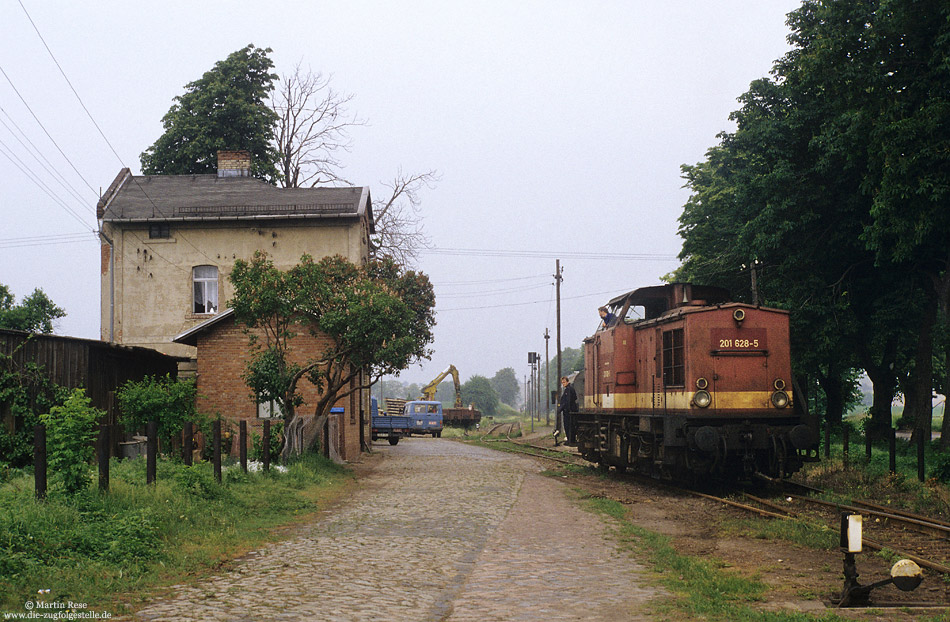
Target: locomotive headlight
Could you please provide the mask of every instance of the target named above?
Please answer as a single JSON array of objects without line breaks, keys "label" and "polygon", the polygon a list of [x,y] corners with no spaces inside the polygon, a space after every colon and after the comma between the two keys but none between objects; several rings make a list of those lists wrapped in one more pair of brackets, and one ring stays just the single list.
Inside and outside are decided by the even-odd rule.
[{"label": "locomotive headlight", "polygon": [[709,392],[705,390],[699,390],[694,394],[693,398],[693,402],[697,407],[704,408],[708,407],[711,403],[711,396]]},{"label": "locomotive headlight", "polygon": [[773,393],[771,397],[771,403],[777,408],[785,408],[789,403],[789,398],[787,393],[783,391],[779,390]]},{"label": "locomotive headlight", "polygon": [[708,382],[705,378],[701,377],[696,380],[696,387],[701,390],[705,390],[708,386]]},{"label": "locomotive headlight", "polygon": [[786,383],[781,379],[779,378],[775,380],[773,384],[774,388],[778,391],[784,390]]}]

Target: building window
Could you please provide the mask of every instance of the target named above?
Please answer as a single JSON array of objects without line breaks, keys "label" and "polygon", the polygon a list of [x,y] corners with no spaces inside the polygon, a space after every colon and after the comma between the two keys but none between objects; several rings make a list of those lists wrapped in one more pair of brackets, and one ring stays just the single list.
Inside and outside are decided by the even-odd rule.
[{"label": "building window", "polygon": [[218,269],[214,266],[197,266],[193,269],[194,313],[199,314],[211,314],[216,313],[218,306]]},{"label": "building window", "polygon": [[263,419],[271,419],[282,418],[283,414],[279,405],[275,400],[267,400],[269,401],[258,402],[258,410],[257,417]]},{"label": "building window", "polygon": [[685,386],[684,341],[684,333],[683,329],[675,329],[663,333],[663,382],[664,386]]},{"label": "building window", "polygon": [[155,224],[149,225],[149,239],[165,239],[170,238],[170,225],[166,223],[167,224]]}]

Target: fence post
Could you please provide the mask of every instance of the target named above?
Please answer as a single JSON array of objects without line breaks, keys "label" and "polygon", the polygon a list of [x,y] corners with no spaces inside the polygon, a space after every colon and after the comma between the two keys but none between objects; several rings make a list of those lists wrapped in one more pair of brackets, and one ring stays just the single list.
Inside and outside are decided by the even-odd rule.
[{"label": "fence post", "polygon": [[263,422],[262,453],[263,469],[269,472],[270,464],[270,420],[266,418]]},{"label": "fence post", "polygon": [[110,426],[106,423],[99,426],[98,449],[99,485],[100,490],[106,492],[109,490],[110,478],[109,470],[110,436],[109,432]]},{"label": "fence post", "polygon": [[158,446],[157,431],[158,427],[156,421],[150,420],[147,424],[146,467],[146,474],[147,484],[154,484],[156,480],[157,462],[157,450]]},{"label": "fence post", "polygon": [[47,490],[47,461],[46,438],[46,430],[45,425],[41,424],[34,425],[34,465],[35,495],[37,499],[45,499]]},{"label": "fence post", "polygon": [[185,465],[190,466],[193,464],[193,423],[189,421],[184,423],[184,436],[182,448],[182,457]]},{"label": "fence post", "polygon": [[917,451],[918,473],[918,478],[921,482],[925,481],[925,433],[920,430],[916,430],[917,436]]},{"label": "fence post", "polygon": [[218,483],[221,483],[222,479],[221,464],[221,420],[219,418],[213,422],[213,464],[214,476]]},{"label": "fence post", "polygon": [[247,421],[242,419],[239,423],[239,438],[240,448],[239,446],[241,468],[245,474],[248,470],[247,461]]},{"label": "fence post", "polygon": [[842,426],[843,444],[843,462],[844,468],[848,468],[849,456],[849,449],[850,425],[846,424]]},{"label": "fence post", "polygon": [[896,474],[896,429],[892,427],[889,427],[888,440],[889,450],[889,470],[891,474]]},{"label": "fence post", "polygon": [[830,454],[831,436],[832,429],[830,420],[827,417],[827,412],[826,414],[825,427],[824,450],[824,454],[826,460],[830,458]]}]

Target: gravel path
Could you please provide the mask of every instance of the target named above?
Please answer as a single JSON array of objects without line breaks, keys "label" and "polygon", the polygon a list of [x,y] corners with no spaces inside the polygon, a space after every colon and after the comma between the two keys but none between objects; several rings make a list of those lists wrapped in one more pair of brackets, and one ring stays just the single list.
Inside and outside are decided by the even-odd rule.
[{"label": "gravel path", "polygon": [[374,445],[373,468],[363,478],[359,492],[297,536],[251,553],[229,570],[196,587],[180,586],[170,599],[151,603],[138,611],[135,620],[325,621],[469,621],[646,620],[637,611],[656,591],[642,579],[642,569],[606,537],[605,525],[595,516],[576,507],[567,497],[563,483],[540,475],[538,461],[440,439],[406,438],[398,446]]}]

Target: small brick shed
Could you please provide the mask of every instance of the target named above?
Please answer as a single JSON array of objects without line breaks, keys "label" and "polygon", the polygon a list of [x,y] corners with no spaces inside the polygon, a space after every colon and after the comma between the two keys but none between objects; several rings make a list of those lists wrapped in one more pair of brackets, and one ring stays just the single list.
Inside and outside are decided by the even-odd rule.
[{"label": "small brick shed", "polygon": [[[263,421],[258,415],[259,407],[242,377],[251,356],[248,328],[237,323],[231,308],[175,337],[175,342],[197,347],[197,408],[199,412],[214,415],[220,414],[224,419],[233,423],[235,431],[240,420],[248,421],[249,432],[260,434]],[[335,411],[342,407],[343,413],[334,413],[322,431],[314,428],[314,410],[319,393],[312,384],[303,380],[297,389],[305,402],[295,410],[304,422],[304,446],[309,446],[319,433],[328,441],[329,455],[334,458],[349,461],[358,459],[361,448],[361,427],[367,425],[368,418],[361,403],[362,391],[357,391],[335,403]],[[294,339],[290,355],[293,361],[302,364],[320,352],[324,344],[322,339],[301,331]],[[237,455],[238,448],[236,442],[232,448],[232,455]]]}]

